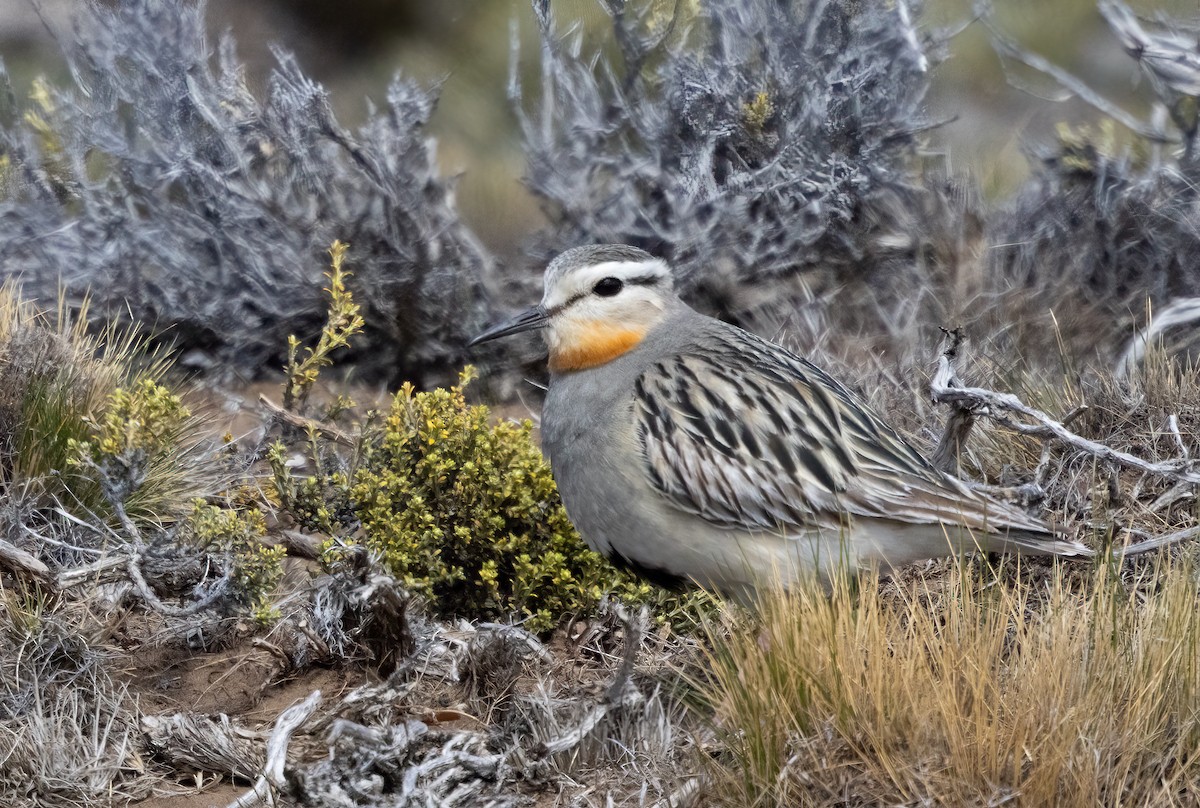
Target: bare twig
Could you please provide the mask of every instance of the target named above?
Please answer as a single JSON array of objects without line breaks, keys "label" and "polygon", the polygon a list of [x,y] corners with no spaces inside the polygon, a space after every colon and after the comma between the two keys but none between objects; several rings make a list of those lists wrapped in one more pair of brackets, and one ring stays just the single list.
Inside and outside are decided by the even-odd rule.
[{"label": "bare twig", "polygon": [[58,539],[36,530],[27,525],[22,525],[21,527],[25,534],[39,542],[66,549],[78,554],[97,556],[103,556],[106,552],[100,549],[80,546],[80,545]]},{"label": "bare twig", "polygon": [[[933,454],[932,461],[935,466],[946,473],[955,476],[959,473],[961,452],[974,425],[976,416],[969,406],[954,406],[942,436]],[[961,328],[956,328],[951,330],[943,329],[945,347],[942,352],[937,374],[931,384],[939,387],[960,387],[961,383],[955,373],[955,367],[965,341],[965,337]]]},{"label": "bare twig", "polygon": [[54,581],[49,568],[35,556],[0,538],[0,565],[25,576],[42,585],[52,585]]},{"label": "bare twig", "polygon": [[1062,87],[1099,111],[1117,121],[1130,130],[1152,142],[1173,143],[1179,140],[1142,121],[1105,98],[1082,81],[1046,59],[1023,48],[1004,35],[992,22],[990,9],[984,3],[976,3],[978,17],[987,30],[996,51],[1002,55],[1014,59],[1039,72],[1051,77]]},{"label": "bare twig", "polygon": [[1181,456],[1186,459],[1190,459],[1190,453],[1182,437],[1179,426],[1177,414],[1172,413],[1168,418],[1167,426],[1173,437],[1179,450]]},{"label": "bare twig", "polygon": [[1170,489],[1155,499],[1147,508],[1152,512],[1158,513],[1165,510],[1180,501],[1194,499],[1196,494],[1194,484],[1180,482],[1176,484]]},{"label": "bare twig", "polygon": [[577,724],[565,733],[542,744],[538,750],[542,755],[551,756],[574,748],[580,745],[583,741],[607,715],[613,706],[605,700],[589,710]]},{"label": "bare twig", "polygon": [[1182,326],[1193,326],[1200,318],[1200,296],[1174,299],[1168,306],[1148,320],[1147,325],[1131,339],[1116,364],[1114,372],[1117,378],[1127,378],[1142,361],[1151,346],[1161,343],[1164,333],[1170,329]]},{"label": "bare twig", "polygon": [[60,589],[66,589],[87,582],[97,582],[103,579],[117,577],[112,571],[128,565],[128,557],[123,554],[118,554],[99,559],[91,563],[59,572],[56,579],[56,586]]},{"label": "bare twig", "polygon": [[640,700],[640,694],[632,685],[632,673],[647,627],[649,613],[647,607],[642,606],[636,616],[630,616],[624,606],[615,603],[614,608],[625,629],[626,634],[624,651],[620,667],[612,683],[606,692],[605,701],[614,705],[627,706]]},{"label": "bare twig", "polygon": [[355,445],[355,440],[350,434],[331,425],[309,418],[298,415],[273,402],[264,395],[260,395],[259,402],[274,417],[282,422],[303,432],[314,430],[341,445],[350,446]]},{"label": "bare twig", "polygon": [[284,774],[288,746],[292,733],[310,717],[320,703],[321,694],[318,689],[308,696],[303,702],[293,705],[280,714],[268,740],[266,764],[262,773],[251,790],[230,804],[228,808],[246,808],[268,800],[273,786],[278,791],[286,790],[287,785]]},{"label": "bare twig", "polygon": [[[1154,463],[1085,438],[1069,431],[1063,423],[1036,409],[1025,405],[1017,396],[976,387],[956,387],[951,357],[944,353],[939,358],[939,367],[931,384],[931,394],[934,402],[969,408],[977,415],[985,415],[998,424],[1017,433],[1047,440],[1056,440],[1115,466],[1137,470],[1179,482],[1200,485],[1200,475],[1190,469],[1190,460],[1183,460]],[[1014,419],[1013,413],[1035,422],[1028,423]]]},{"label": "bare twig", "polygon": [[1044,441],[1043,446],[1038,465],[1035,470],[1034,475],[1034,483],[1040,487],[1044,488],[1046,480],[1046,476],[1049,470],[1052,456],[1052,444],[1048,441]]},{"label": "bare twig", "polygon": [[1128,54],[1136,60],[1149,77],[1160,99],[1170,104],[1172,115],[1180,129],[1184,132],[1189,154],[1196,134],[1196,117],[1193,105],[1189,114],[1179,102],[1181,95],[1191,98],[1200,97],[1200,57],[1195,36],[1184,35],[1172,30],[1152,33],[1146,31],[1128,6],[1118,0],[1100,0],[1098,8]]},{"label": "bare twig", "polygon": [[[1121,559],[1142,554],[1176,544],[1200,538],[1200,526],[1195,526],[1159,536],[1151,536],[1135,544],[1128,545],[1120,549],[1118,555]],[[1131,535],[1145,536],[1145,534],[1139,531],[1128,530]]]},{"label": "bare twig", "polygon": [[[140,531],[128,514],[124,506],[124,502],[119,497],[107,496],[120,523],[122,528],[130,539],[136,544],[141,544],[141,536]],[[99,469],[95,464],[91,464],[95,468]],[[101,476],[102,484],[105,478]]]}]

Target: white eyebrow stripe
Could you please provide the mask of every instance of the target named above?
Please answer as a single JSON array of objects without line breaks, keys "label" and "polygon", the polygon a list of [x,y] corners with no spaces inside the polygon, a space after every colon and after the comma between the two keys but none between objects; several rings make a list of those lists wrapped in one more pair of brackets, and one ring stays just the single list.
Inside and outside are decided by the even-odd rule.
[{"label": "white eyebrow stripe", "polygon": [[607,277],[615,277],[619,279],[651,275],[665,277],[669,275],[669,270],[665,262],[660,259],[655,258],[650,260],[638,261],[610,261],[604,262],[578,270],[572,275],[581,289],[590,289],[598,281]]}]

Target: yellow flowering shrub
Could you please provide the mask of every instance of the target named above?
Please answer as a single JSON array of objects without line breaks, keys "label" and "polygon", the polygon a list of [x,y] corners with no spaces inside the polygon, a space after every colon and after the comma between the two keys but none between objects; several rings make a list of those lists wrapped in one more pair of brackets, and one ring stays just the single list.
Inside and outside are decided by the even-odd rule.
[{"label": "yellow flowering shrub", "polygon": [[180,427],[191,415],[178,396],[152,379],[143,379],[130,389],[118,388],[111,393],[101,415],[90,424],[93,434],[91,441],[77,443],[78,451],[98,462],[108,456],[117,457],[129,454],[152,455],[161,451],[169,450]]},{"label": "yellow flowering shrub", "polygon": [[198,464],[196,424],[189,409],[178,395],[152,378],[143,378],[112,390],[94,414],[81,416],[80,425],[85,434],[66,439],[66,463],[80,473],[72,483],[73,489],[85,495],[88,485],[97,484],[102,494],[94,505],[95,512],[107,514],[113,509],[122,509],[136,522],[159,523],[177,518],[185,509],[191,497],[203,489],[213,474]]},{"label": "yellow flowering shrub", "polygon": [[488,407],[468,404],[463,391],[474,373],[468,367],[457,386],[420,393],[406,383],[395,396],[379,423],[370,428],[354,468],[297,480],[288,472],[281,444],[271,454],[281,499],[307,527],[331,532],[339,524],[360,524],[362,540],[408,588],[426,594],[437,611],[477,618],[524,617],[531,631],[550,629],[563,614],[587,611],[608,591],[633,600],[646,600],[656,592],[650,586],[621,574],[583,544],[568,519],[547,464],[531,437],[532,423],[491,422]]}]

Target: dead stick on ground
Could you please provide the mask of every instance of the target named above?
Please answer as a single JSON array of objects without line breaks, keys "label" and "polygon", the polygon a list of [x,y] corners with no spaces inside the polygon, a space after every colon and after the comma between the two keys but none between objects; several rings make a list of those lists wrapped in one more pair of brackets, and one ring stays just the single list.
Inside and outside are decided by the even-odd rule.
[{"label": "dead stick on ground", "polygon": [[[1168,546],[1200,538],[1200,527],[1192,527],[1159,536],[1151,536],[1136,543],[1114,549],[1120,558],[1139,555]],[[1143,537],[1148,535],[1139,531],[1135,534]],[[1134,531],[1127,531],[1131,535],[1135,535]]]},{"label": "dead stick on ground", "polygon": [[53,585],[53,578],[47,565],[31,554],[0,538],[0,565],[27,576],[42,585]]},{"label": "dead stick on ground", "polygon": [[333,441],[346,446],[354,446],[355,441],[348,433],[333,426],[308,418],[296,414],[276,404],[264,395],[260,395],[260,403],[275,417],[284,423],[305,432],[311,429],[321,433]]},{"label": "dead stick on ground", "polygon": [[58,573],[56,580],[56,586],[60,589],[66,589],[87,582],[103,582],[120,576],[117,568],[124,568],[128,563],[128,557],[122,553],[105,557],[85,565],[66,569]]},{"label": "dead stick on ground", "polygon": [[284,774],[288,746],[292,733],[310,717],[320,702],[321,693],[318,689],[303,701],[290,707],[279,716],[268,740],[266,761],[263,773],[256,782],[252,790],[230,804],[227,808],[247,808],[270,799],[272,786],[277,791],[286,789],[287,785]]},{"label": "dead stick on ground", "polygon": [[[958,477],[961,451],[975,423],[976,416],[970,407],[962,405],[954,405],[941,439],[933,454],[932,463],[943,472]],[[959,359],[964,340],[964,336],[960,328],[950,330],[943,329],[945,336],[946,346],[940,356],[938,374],[931,384],[946,388],[962,386],[955,374],[955,363]]]}]

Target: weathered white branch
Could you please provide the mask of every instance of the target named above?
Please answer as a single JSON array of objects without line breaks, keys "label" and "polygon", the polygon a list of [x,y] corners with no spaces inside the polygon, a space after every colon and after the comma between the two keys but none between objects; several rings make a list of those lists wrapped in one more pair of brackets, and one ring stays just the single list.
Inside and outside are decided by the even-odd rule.
[{"label": "weathered white branch", "polygon": [[[1139,555],[1168,546],[1200,538],[1200,527],[1192,527],[1157,536],[1151,536],[1128,546],[1114,549],[1119,558],[1124,558]],[[1140,532],[1129,530],[1129,534],[1144,535]]]},{"label": "weathered white branch", "polygon": [[49,568],[35,556],[0,538],[0,565],[31,578],[39,584],[48,585],[54,582]]},{"label": "weathered white branch", "polygon": [[[976,420],[976,415],[970,407],[960,405],[952,406],[952,411],[939,442],[933,453],[932,461],[935,466],[946,473],[957,477],[959,473],[961,451],[967,440]],[[955,375],[954,364],[958,358],[964,341],[961,329],[944,330],[947,344],[941,355],[937,374],[930,385],[940,388],[961,387]]]},{"label": "weathered white branch", "polygon": [[1116,364],[1114,373],[1118,379],[1128,378],[1142,361],[1151,346],[1161,342],[1165,331],[1181,326],[1194,326],[1200,319],[1200,297],[1177,298],[1169,305],[1149,319],[1145,327],[1131,339]]},{"label": "weathered white branch", "polygon": [[113,571],[128,564],[128,559],[125,555],[119,554],[105,557],[85,565],[64,570],[58,573],[56,580],[56,586],[60,589],[66,589],[87,582],[99,582],[113,578],[118,577]]},{"label": "weathered white branch", "polygon": [[[949,332],[953,345],[939,356],[937,371],[930,385],[933,402],[952,405],[960,410],[967,409],[975,416],[986,416],[1001,426],[1017,433],[1047,440],[1056,440],[1072,448],[1086,453],[1114,466],[1133,469],[1183,483],[1200,484],[1200,474],[1190,469],[1192,464],[1188,459],[1155,463],[1085,438],[1069,430],[1063,423],[1038,410],[1023,403],[1017,396],[976,387],[960,386],[952,363],[957,349],[954,332]],[[1017,420],[1013,414],[1033,422]]]},{"label": "weathered white branch", "polygon": [[292,706],[280,714],[268,740],[266,762],[262,773],[251,790],[230,804],[228,808],[247,808],[268,800],[273,786],[277,790],[285,790],[287,786],[284,774],[288,747],[292,733],[302,725],[312,714],[320,703],[321,693],[317,689],[301,703]]}]

